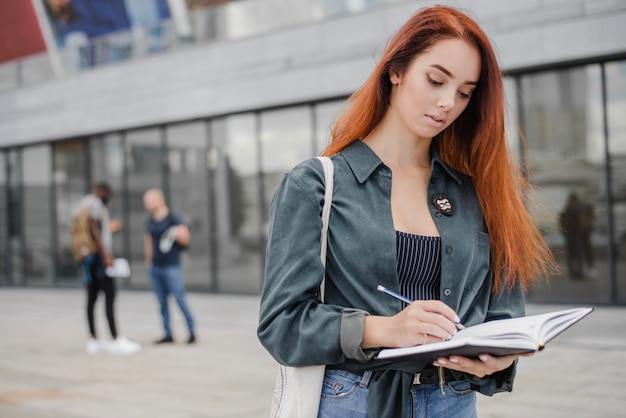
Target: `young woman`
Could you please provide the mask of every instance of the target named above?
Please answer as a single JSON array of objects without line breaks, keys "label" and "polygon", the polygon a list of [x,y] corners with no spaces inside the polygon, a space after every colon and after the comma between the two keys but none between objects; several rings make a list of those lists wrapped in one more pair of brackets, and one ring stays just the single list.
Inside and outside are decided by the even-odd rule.
[{"label": "young woman", "polygon": [[[326,271],[319,259],[324,180],[321,164],[314,159],[302,163],[284,176],[272,202],[265,278],[258,331],[259,339],[278,362],[292,366],[327,365],[319,412],[319,417],[476,417],[475,391],[488,395],[511,390],[517,356],[495,357],[484,354],[478,360],[457,356],[437,359],[434,364],[384,361],[373,359],[381,347],[403,347],[440,341],[455,333],[455,321],[470,326],[488,321],[524,315],[524,290],[553,266],[552,256],[522,203],[525,183],[519,178],[507,152],[504,129],[505,106],[501,73],[488,38],[473,20],[458,10],[439,6],[420,10],[396,33],[367,82],[350,98],[349,107],[333,129],[331,143],[323,154],[333,157],[335,187],[330,218]],[[376,290],[379,283],[415,301],[408,305]],[[324,305],[316,299],[316,291],[326,273],[326,295]]]}]

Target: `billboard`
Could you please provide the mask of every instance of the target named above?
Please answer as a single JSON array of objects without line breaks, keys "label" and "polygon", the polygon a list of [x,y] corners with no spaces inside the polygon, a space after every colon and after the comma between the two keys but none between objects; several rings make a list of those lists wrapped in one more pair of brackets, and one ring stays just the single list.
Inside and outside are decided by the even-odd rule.
[{"label": "billboard", "polygon": [[71,71],[90,67],[109,62],[127,59],[133,56],[140,56],[146,53],[164,49],[167,36],[167,22],[171,16],[168,0],[35,0],[42,2],[55,43],[61,52],[66,70]]},{"label": "billboard", "polygon": [[90,40],[119,31],[128,30],[134,27],[153,27],[158,25],[162,20],[170,18],[170,12],[167,0],[41,0],[44,4],[56,42],[60,47],[64,47],[71,37]]}]

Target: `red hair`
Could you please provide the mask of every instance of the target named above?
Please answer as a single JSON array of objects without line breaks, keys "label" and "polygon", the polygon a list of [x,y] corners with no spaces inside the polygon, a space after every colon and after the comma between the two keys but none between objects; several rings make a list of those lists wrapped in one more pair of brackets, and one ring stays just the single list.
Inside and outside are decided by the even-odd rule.
[{"label": "red hair", "polygon": [[505,97],[501,71],[487,36],[470,17],[452,7],[437,6],[421,10],[410,18],[391,39],[378,64],[363,86],[349,98],[349,107],[333,127],[331,142],[322,154],[333,155],[355,141],[366,137],[382,119],[389,105],[391,90],[390,73],[403,74],[416,56],[422,54],[442,39],[461,39],[476,47],[481,57],[481,69],[479,82],[466,109],[449,127],[433,139],[433,146],[437,147],[444,161],[457,170],[472,177],[490,237],[494,282],[493,292],[513,289],[519,281],[523,289],[528,290],[533,281],[541,277],[547,277],[556,266],[552,254],[525,207],[522,200],[529,186],[510,158],[505,140]]}]

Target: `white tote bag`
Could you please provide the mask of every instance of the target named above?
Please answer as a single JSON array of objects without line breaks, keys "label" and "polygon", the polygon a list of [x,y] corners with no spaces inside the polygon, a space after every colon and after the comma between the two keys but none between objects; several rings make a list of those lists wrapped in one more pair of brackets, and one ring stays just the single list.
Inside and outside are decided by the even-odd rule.
[{"label": "white tote bag", "polygon": [[[318,414],[321,393],[325,370],[325,365],[301,367],[292,367],[280,365],[275,387],[270,418],[316,418]],[[329,157],[317,157],[323,165],[325,177],[325,195],[322,213],[322,222],[320,259],[325,268],[326,256],[328,223],[332,201],[334,181],[334,166]],[[320,287],[319,298],[324,302],[325,282],[325,276]]]}]

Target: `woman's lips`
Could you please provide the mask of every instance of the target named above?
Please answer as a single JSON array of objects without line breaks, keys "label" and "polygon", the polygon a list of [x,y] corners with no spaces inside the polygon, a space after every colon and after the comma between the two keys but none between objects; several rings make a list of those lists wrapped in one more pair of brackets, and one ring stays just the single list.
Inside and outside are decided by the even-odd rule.
[{"label": "woman's lips", "polygon": [[435,126],[439,127],[443,127],[445,124],[445,119],[441,117],[434,115],[426,115],[431,121]]}]

